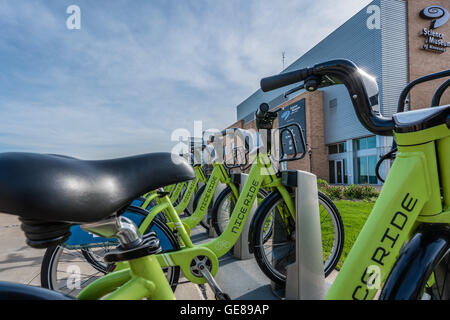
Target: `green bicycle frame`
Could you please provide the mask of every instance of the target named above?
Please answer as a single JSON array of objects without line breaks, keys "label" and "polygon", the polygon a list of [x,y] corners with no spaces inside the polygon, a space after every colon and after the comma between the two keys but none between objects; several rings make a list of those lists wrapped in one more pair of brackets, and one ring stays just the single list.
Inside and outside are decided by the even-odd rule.
[{"label": "green bicycle frame", "polygon": [[[207,212],[219,182],[225,184],[230,187],[237,199],[239,194],[238,189],[232,182],[223,164],[221,163],[214,163],[212,172],[206,183],[205,190],[202,194],[196,209],[191,216],[188,217],[181,220],[188,234],[190,234],[190,230],[199,224]],[[155,194],[145,201],[142,206],[143,208],[147,207],[151,200],[155,200],[158,205],[150,210],[148,214],[141,224],[140,229],[146,230],[155,216],[161,212],[161,208],[164,208],[166,215],[169,219],[167,225],[173,229],[175,228],[175,223],[179,220],[174,220],[169,212],[167,212],[167,205]],[[193,167],[196,171],[196,178],[192,181],[189,184],[181,202],[175,207],[175,211],[179,214],[187,207],[194,191],[194,186],[198,184],[199,181],[205,181],[206,179],[200,167]]]},{"label": "green bicycle frame", "polygon": [[207,179],[200,165],[196,165],[194,166],[195,176],[196,177],[194,180],[190,181],[182,198],[178,205],[175,208],[178,214],[180,214],[186,209],[190,202],[198,186],[198,183],[201,182],[205,184],[207,183]]},{"label": "green bicycle frame", "polygon": [[155,300],[175,300],[175,296],[155,256],[148,256],[133,260],[127,262],[129,268],[119,271],[111,273],[95,281],[95,285],[90,285],[80,292],[77,298],[81,300],[98,300],[106,296],[106,300],[140,300],[144,298]]},{"label": "green bicycle frame", "polygon": [[182,183],[177,183],[173,189],[173,190],[170,195],[170,199],[174,204],[178,199],[183,189],[188,185],[187,182],[180,182]]},{"label": "green bicycle frame", "polygon": [[209,178],[206,184],[204,191],[201,196],[198,204],[195,210],[191,216],[186,218],[182,220],[183,224],[190,230],[201,222],[203,218],[207,212],[219,183],[225,184],[230,187],[235,195],[239,194],[237,187],[233,184],[223,164],[218,162],[213,164],[213,169]]},{"label": "green bicycle frame", "polygon": [[[398,145],[398,154],[386,180],[381,193],[370,215],[352,248],[342,268],[327,295],[326,299],[352,299],[356,300],[371,299],[375,296],[380,286],[375,286],[385,281],[393,266],[404,243],[410,240],[420,223],[450,223],[450,162],[447,158],[450,154],[450,130],[445,124],[421,131],[409,133],[396,133],[395,138]],[[441,200],[441,188],[443,200]]]},{"label": "green bicycle frame", "polygon": [[170,194],[173,192],[176,186],[176,184],[171,184],[173,185],[166,186],[165,185],[164,190]]},{"label": "green bicycle frame", "polygon": [[[186,187],[186,189],[181,200],[176,207],[176,211],[180,214],[186,209],[194,194],[197,190],[199,182],[207,183],[207,178],[206,178],[200,165],[195,165],[194,168],[195,175],[195,179],[190,181],[189,183],[183,182],[175,185],[171,185],[167,187],[164,187],[164,191],[170,193],[169,197],[173,204],[177,201],[184,187]],[[152,195],[157,194],[157,190],[154,190],[143,196],[146,200],[142,203],[141,208],[147,210],[149,205],[151,201],[152,201],[158,198]]]}]

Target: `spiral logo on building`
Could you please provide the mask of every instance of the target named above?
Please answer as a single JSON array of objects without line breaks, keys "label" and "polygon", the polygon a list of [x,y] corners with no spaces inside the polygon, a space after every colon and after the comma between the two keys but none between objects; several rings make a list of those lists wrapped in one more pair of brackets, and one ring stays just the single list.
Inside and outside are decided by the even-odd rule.
[{"label": "spiral logo on building", "polygon": [[444,34],[433,30],[441,27],[447,23],[450,17],[449,12],[446,8],[437,5],[433,5],[427,7],[420,12],[420,16],[425,19],[432,20],[431,24],[429,28],[424,28],[420,35],[426,37],[425,43],[421,48],[425,50],[430,51],[437,53],[442,53],[446,52],[446,48],[450,46],[450,42],[444,41]]},{"label": "spiral logo on building", "polygon": [[287,121],[287,120],[289,117],[291,113],[290,110],[288,110],[284,112],[281,114],[282,119],[286,121]]},{"label": "spiral logo on building", "polygon": [[420,16],[425,19],[433,19],[432,23],[431,24],[430,29],[435,29],[440,27],[447,23],[450,17],[449,12],[448,10],[440,6],[434,5],[433,6],[429,6],[424,9],[420,12]]}]

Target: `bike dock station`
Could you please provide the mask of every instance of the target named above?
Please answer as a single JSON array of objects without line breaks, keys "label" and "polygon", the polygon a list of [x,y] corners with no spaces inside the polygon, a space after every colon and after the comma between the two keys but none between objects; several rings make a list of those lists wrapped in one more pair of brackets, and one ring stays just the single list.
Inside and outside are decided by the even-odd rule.
[{"label": "bike dock station", "polygon": [[320,219],[318,201],[317,179],[315,175],[302,171],[287,171],[282,173],[283,184],[293,187],[295,191],[296,217],[296,262],[287,267],[287,276],[285,292],[285,298],[289,300],[322,300],[325,296],[325,280],[323,268],[323,258]]},{"label": "bike dock station", "polygon": [[[253,205],[250,213],[247,219],[242,233],[237,242],[233,248],[233,256],[240,260],[247,260],[253,258],[253,254],[250,253],[248,243],[248,239],[250,224],[254,214],[257,207],[256,200]],[[233,174],[232,179],[235,184],[239,185],[239,192],[242,192],[243,187],[248,179],[248,175],[243,173],[239,174]]]},{"label": "bike dock station", "polygon": [[[297,300],[312,300],[323,299],[326,292],[327,284],[324,278],[320,221],[318,204],[316,176],[310,173],[302,171],[286,171],[282,173],[283,184],[292,188],[295,192],[296,200],[295,200],[297,216],[295,242],[296,240],[295,262],[287,267],[287,288],[281,288],[269,280],[259,268],[248,248],[248,229],[256,204],[246,223],[244,230],[231,252],[220,259],[221,266],[215,278],[225,292],[230,295],[232,299],[247,299],[274,300],[278,299]],[[240,188],[244,185],[247,177],[246,173],[234,176],[235,181],[239,183]],[[277,221],[275,221],[273,232],[277,230]]]}]

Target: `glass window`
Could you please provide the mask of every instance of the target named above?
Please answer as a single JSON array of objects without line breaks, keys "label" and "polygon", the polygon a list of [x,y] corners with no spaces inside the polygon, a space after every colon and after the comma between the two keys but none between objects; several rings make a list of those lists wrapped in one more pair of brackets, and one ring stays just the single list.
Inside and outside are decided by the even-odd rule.
[{"label": "glass window", "polygon": [[362,150],[376,148],[376,136],[370,136],[372,137],[363,138],[356,140],[356,144],[357,150]]},{"label": "glass window", "polygon": [[335,160],[336,172],[336,183],[339,184],[343,184],[343,161],[341,160],[337,160],[336,162]]},{"label": "glass window", "polygon": [[347,166],[346,160],[344,159],[343,158],[343,162],[344,178],[344,184],[348,184]]},{"label": "glass window", "polygon": [[357,150],[362,150],[367,149],[367,139],[365,138],[361,138],[363,139],[358,139],[357,142]]},{"label": "glass window", "polygon": [[357,162],[358,164],[358,183],[363,184],[367,183],[368,182],[367,157],[360,157]]},{"label": "glass window", "polygon": [[376,148],[376,136],[371,136],[373,137],[368,137],[367,140],[367,148],[369,149]]},{"label": "glass window", "polygon": [[377,162],[377,157],[375,156],[372,156],[368,157],[368,178],[369,184],[377,184],[377,179],[375,171]]},{"label": "glass window", "polygon": [[332,145],[328,146],[328,153],[330,154],[334,154],[338,153],[338,146],[336,145]]},{"label": "glass window", "polygon": [[335,182],[335,161],[329,161],[329,182],[330,184],[334,184]]},{"label": "glass window", "polygon": [[358,183],[363,184],[369,183],[370,184],[377,184],[378,182],[375,172],[377,161],[377,157],[375,156],[371,156],[367,157],[361,157],[357,159],[358,171]]},{"label": "glass window", "polygon": [[346,152],[346,144],[345,142],[343,143],[338,144],[338,153],[342,153]]},{"label": "glass window", "polygon": [[328,153],[331,154],[343,153],[346,152],[346,143],[344,142],[342,143],[331,145],[328,146]]}]

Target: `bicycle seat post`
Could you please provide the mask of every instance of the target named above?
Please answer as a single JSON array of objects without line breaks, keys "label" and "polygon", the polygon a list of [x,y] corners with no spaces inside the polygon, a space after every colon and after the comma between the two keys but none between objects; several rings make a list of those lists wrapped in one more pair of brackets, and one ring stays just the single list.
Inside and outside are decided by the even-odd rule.
[{"label": "bicycle seat post", "polygon": [[82,225],[81,228],[86,231],[105,238],[117,238],[122,248],[130,248],[138,246],[142,243],[143,239],[141,234],[136,226],[132,221],[125,217],[121,216],[119,217],[113,217],[108,219],[93,223],[87,224]]}]

